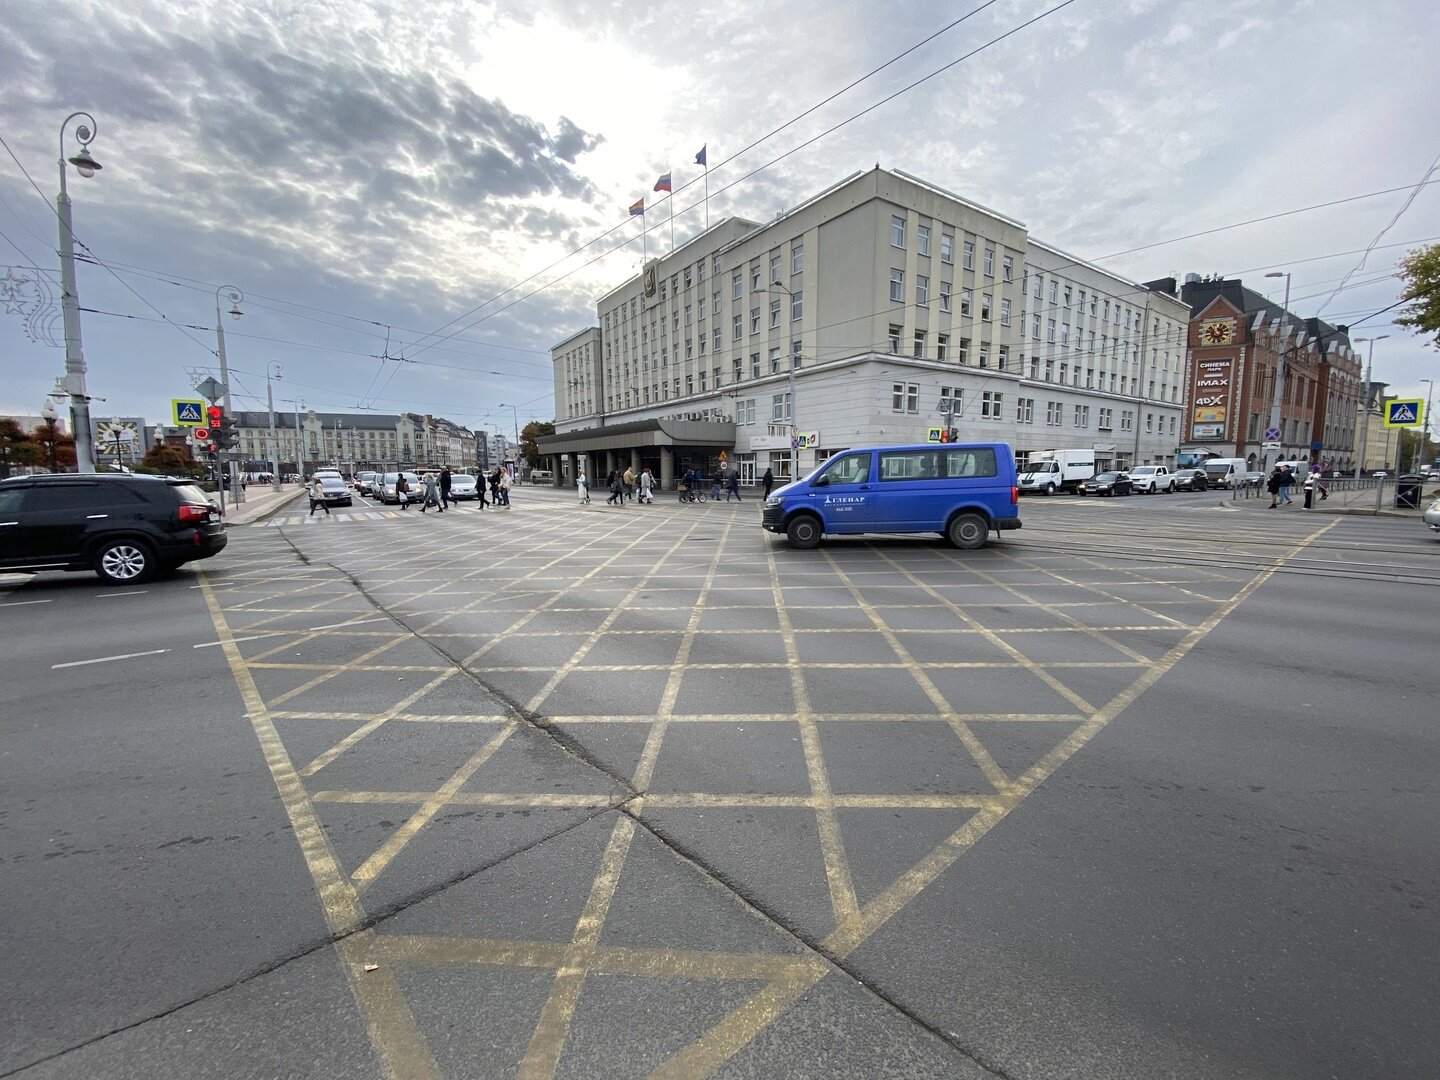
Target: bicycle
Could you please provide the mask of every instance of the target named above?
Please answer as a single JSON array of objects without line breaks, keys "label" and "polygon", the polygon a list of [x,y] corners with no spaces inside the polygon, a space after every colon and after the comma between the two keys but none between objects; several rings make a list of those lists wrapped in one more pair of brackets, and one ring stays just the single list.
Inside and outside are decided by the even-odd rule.
[{"label": "bicycle", "polygon": [[706,503],[708,500],[708,496],[703,490],[695,489],[679,492],[679,501],[691,503]]}]

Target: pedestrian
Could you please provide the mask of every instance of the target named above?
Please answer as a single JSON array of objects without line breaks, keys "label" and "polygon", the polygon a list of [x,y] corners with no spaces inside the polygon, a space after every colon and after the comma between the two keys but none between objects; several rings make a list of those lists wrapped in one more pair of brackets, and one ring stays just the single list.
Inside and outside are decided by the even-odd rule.
[{"label": "pedestrian", "polygon": [[623,479],[624,495],[626,499],[633,501],[635,497],[636,483],[636,474],[632,465],[625,470],[623,474]]},{"label": "pedestrian", "polygon": [[736,501],[742,501],[739,489],[739,477],[738,470],[732,466],[727,474],[726,502],[730,502],[732,495]]},{"label": "pedestrian", "polygon": [[458,502],[451,498],[452,476],[449,466],[444,466],[439,477],[439,489],[442,512],[453,502],[458,506]]},{"label": "pedestrian", "polygon": [[586,505],[590,503],[590,497],[588,479],[583,469],[581,469],[577,478],[577,490],[578,500],[581,505]]},{"label": "pedestrian", "polygon": [[307,517],[314,514],[317,507],[325,509],[326,517],[330,516],[330,511],[325,499],[322,480],[318,477],[314,477],[311,482],[309,494],[309,513]]},{"label": "pedestrian", "polygon": [[1282,505],[1294,503],[1291,497],[1291,490],[1296,478],[1288,465],[1283,467],[1280,478],[1280,485],[1279,500]]},{"label": "pedestrian", "polygon": [[424,486],[424,497],[421,509],[421,514],[432,506],[438,506],[442,514],[445,508],[441,503],[437,481],[433,473],[426,473],[422,478]]},{"label": "pedestrian", "polygon": [[501,505],[500,501],[499,486],[500,469],[498,466],[491,471],[488,477],[488,483],[491,493],[491,502],[493,506],[497,508]]},{"label": "pedestrian", "polygon": [[506,510],[511,508],[510,498],[511,478],[509,471],[501,470],[499,478],[499,492],[501,503]]},{"label": "pedestrian", "polygon": [[1267,479],[1266,490],[1272,495],[1272,501],[1268,508],[1277,508],[1278,503],[1281,490],[1281,470],[1277,465]]},{"label": "pedestrian", "polygon": [[407,478],[404,472],[397,473],[396,490],[396,494],[401,510],[408,510],[409,506],[409,500],[410,486]]},{"label": "pedestrian", "polygon": [[774,475],[771,468],[767,467],[763,475],[762,481],[763,487],[763,497],[767,500],[774,485]]},{"label": "pedestrian", "polygon": [[649,467],[645,467],[639,477],[639,501],[642,503],[653,503],[653,496],[652,492],[653,482],[653,477]]},{"label": "pedestrian", "polygon": [[711,480],[710,500],[718,502],[720,496],[722,485],[722,474],[718,471]]},{"label": "pedestrian", "polygon": [[618,504],[623,506],[624,492],[622,474],[616,469],[610,473],[610,479],[609,488],[610,494],[607,500],[607,505]]}]

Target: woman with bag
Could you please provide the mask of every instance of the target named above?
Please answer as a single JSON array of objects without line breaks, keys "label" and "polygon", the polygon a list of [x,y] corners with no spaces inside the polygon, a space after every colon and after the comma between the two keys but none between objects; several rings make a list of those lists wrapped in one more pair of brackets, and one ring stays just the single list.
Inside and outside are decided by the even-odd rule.
[{"label": "woman with bag", "polygon": [[407,510],[409,501],[409,484],[403,472],[397,474],[396,489],[396,494],[401,510]]}]

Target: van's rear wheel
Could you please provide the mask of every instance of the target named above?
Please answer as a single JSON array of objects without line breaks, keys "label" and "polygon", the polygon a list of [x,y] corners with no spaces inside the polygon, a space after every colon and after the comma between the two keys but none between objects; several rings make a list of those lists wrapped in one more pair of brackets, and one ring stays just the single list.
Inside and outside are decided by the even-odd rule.
[{"label": "van's rear wheel", "polygon": [[786,532],[788,543],[795,548],[804,549],[813,549],[819,545],[821,538],[821,529],[818,520],[807,514],[803,514],[794,518],[788,523]]},{"label": "van's rear wheel", "polygon": [[973,513],[961,513],[952,518],[947,528],[947,538],[955,547],[963,549],[976,549],[981,547],[987,542],[989,531],[989,523],[983,516]]}]

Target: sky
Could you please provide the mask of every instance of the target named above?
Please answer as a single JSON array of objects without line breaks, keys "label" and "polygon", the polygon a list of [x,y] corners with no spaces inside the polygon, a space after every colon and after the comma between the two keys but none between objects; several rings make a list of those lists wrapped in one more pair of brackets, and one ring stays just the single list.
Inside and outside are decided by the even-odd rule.
[{"label": "sky", "polygon": [[[705,177],[693,157],[707,147],[710,218],[768,219],[853,172],[877,165],[906,171],[1025,222],[1032,236],[1139,281],[1189,272],[1237,277],[1280,302],[1289,270],[1291,311],[1353,326],[1352,337],[1377,336],[1373,377],[1421,397],[1440,365],[1429,341],[1389,322],[1401,289],[1395,266],[1407,251],[1440,240],[1440,136],[1433,43],[1440,38],[1440,5],[1428,0],[1216,0],[1200,5],[1131,0],[913,0],[888,6],[854,0],[657,0],[653,3],[295,0],[265,2],[8,0],[0,61],[0,415],[35,414],[64,366],[54,205],[62,122],[77,109],[94,117],[95,177],[70,175],[84,349],[94,416],[164,417],[216,363],[217,290],[239,289],[243,319],[223,319],[236,408],[264,408],[267,366],[277,362],[276,409],[430,413],[495,432],[554,417],[549,348],[595,321],[594,301],[640,269],[640,222],[626,208],[645,194],[652,256],[681,243],[705,227]],[[665,171],[675,176],[672,203],[650,190]],[[65,157],[77,151],[73,120],[65,130]]]}]

